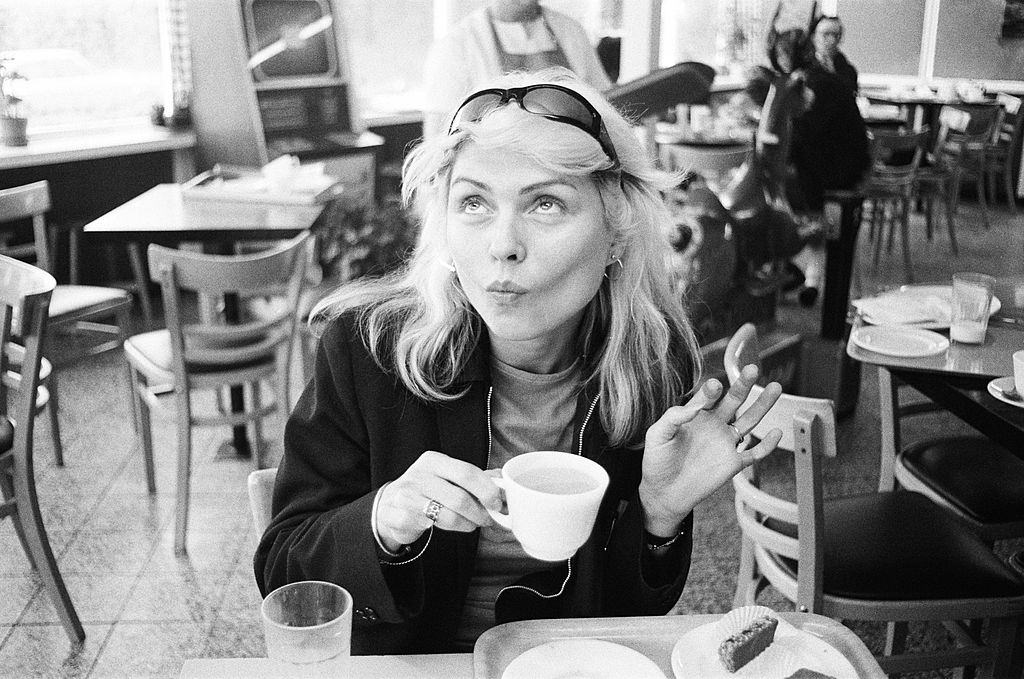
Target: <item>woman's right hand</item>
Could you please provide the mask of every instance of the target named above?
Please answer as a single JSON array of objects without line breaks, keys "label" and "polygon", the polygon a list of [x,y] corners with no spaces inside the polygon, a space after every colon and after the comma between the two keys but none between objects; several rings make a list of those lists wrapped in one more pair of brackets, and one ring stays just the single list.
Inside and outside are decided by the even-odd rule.
[{"label": "woman's right hand", "polygon": [[[381,491],[377,511],[377,534],[389,551],[397,551],[403,546],[415,542],[432,524],[446,530],[469,532],[480,527],[494,524],[485,508],[501,511],[502,507],[501,491],[483,470],[467,462],[453,458],[436,451],[426,451],[397,479],[390,483]],[[430,501],[436,501],[443,506],[433,523],[425,513]]]}]

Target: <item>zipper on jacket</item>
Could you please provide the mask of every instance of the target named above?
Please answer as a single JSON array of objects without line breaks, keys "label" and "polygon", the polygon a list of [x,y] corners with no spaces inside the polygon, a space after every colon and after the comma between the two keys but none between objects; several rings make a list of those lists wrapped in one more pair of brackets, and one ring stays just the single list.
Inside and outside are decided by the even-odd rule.
[{"label": "zipper on jacket", "polygon": [[[556,598],[562,594],[571,578],[572,577],[571,557],[566,561],[567,571],[565,579],[556,593],[548,595],[543,594],[533,588],[522,585],[510,585],[500,589],[496,598],[505,591],[511,589],[522,589],[531,592],[544,599]],[[591,403],[580,429],[577,454],[582,456],[583,439],[584,433],[598,402],[599,395],[596,395]],[[493,387],[488,391],[487,408],[487,425],[489,437],[488,452],[488,464],[490,459],[492,425],[491,420],[491,395],[493,391]]]}]

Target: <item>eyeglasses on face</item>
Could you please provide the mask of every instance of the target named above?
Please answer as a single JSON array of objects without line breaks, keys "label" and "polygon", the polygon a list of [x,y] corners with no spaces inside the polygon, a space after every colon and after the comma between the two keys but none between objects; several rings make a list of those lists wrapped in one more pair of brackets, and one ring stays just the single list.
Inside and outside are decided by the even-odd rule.
[{"label": "eyeglasses on face", "polygon": [[456,111],[449,126],[448,135],[452,134],[464,123],[478,121],[488,113],[514,100],[524,111],[583,130],[597,141],[612,163],[612,170],[618,169],[620,165],[610,138],[598,112],[583,96],[569,88],[553,84],[537,84],[524,87],[504,89],[496,88],[484,89],[469,96]]}]

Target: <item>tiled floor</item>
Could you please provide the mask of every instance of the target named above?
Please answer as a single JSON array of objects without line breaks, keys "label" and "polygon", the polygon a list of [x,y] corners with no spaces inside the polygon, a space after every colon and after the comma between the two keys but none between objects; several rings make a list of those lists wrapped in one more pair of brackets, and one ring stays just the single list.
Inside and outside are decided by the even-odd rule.
[{"label": "tiled floor", "polygon": [[[255,544],[244,483],[252,462],[219,449],[228,432],[201,429],[196,436],[193,499],[187,557],[175,557],[172,548],[175,437],[172,416],[155,417],[159,492],[153,497],[145,492],[141,461],[135,447],[125,378],[118,354],[98,358],[62,373],[61,387],[66,467],[55,468],[47,427],[37,428],[37,478],[46,524],[62,572],[87,633],[83,647],[72,648],[37,577],[31,572],[9,522],[0,522],[0,677],[176,677],[185,658],[264,655],[258,610],[259,598],[251,572],[251,557]],[[997,274],[1024,274],[1024,219],[1001,207],[993,211],[996,224],[988,232],[981,227],[977,207],[967,202],[961,213],[961,256],[953,260],[943,233],[930,242],[923,238],[923,223],[915,216],[913,253],[919,281],[947,281],[955,269],[975,269]],[[730,607],[735,561],[734,521],[731,525],[731,492],[699,509],[694,568],[679,611],[724,611]],[[879,432],[873,372],[864,371],[861,403],[854,417],[845,423],[839,446],[847,451],[875,444]],[[883,256],[883,265],[863,279],[864,288],[903,282],[898,252]],[[789,328],[815,334],[818,309],[809,311],[790,305],[780,308],[780,320]],[[871,472],[837,463],[834,483],[854,489],[872,486]],[[274,454],[280,454],[280,419],[270,428]]]}]

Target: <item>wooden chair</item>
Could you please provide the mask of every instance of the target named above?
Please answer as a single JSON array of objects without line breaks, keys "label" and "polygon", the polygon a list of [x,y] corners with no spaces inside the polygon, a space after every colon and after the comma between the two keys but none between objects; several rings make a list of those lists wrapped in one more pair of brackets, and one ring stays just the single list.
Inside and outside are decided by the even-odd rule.
[{"label": "wooden chair", "polygon": [[[12,519],[16,533],[33,568],[37,569],[62,623],[73,644],[84,641],[85,633],[60,574],[44,526],[37,496],[33,460],[33,426],[37,408],[37,394],[43,347],[47,329],[48,305],[56,283],[52,276],[37,267],[0,255],[0,496],[0,518],[8,517]],[[17,336],[11,332],[15,315],[19,320]]]},{"label": "wooden chair", "polygon": [[[98,286],[58,285],[53,292],[49,306],[48,325],[51,331],[70,334],[84,334],[99,340],[95,342],[65,342],[66,347],[55,367],[60,368],[83,358],[121,347],[129,327],[132,297],[122,289]],[[52,273],[55,259],[46,225],[45,215],[50,207],[49,187],[45,180],[35,183],[0,191],[0,222],[32,220],[33,240],[28,243],[8,246],[0,252],[22,260],[34,261],[37,266]],[[56,464],[64,465],[63,450],[60,438],[58,414],[59,408],[57,378],[58,369],[51,371],[45,362],[43,373],[50,400],[51,422]]]},{"label": "wooden chair", "polygon": [[999,92],[997,99],[1001,108],[998,124],[995,128],[992,141],[985,146],[984,163],[990,203],[996,203],[997,177],[1001,176],[1008,206],[1016,211],[1015,189],[1013,183],[1015,153],[1019,153],[1021,135],[1024,130],[1024,111],[1021,111],[1021,98]]},{"label": "wooden chair", "polygon": [[[298,301],[312,236],[306,232],[275,249],[259,253],[234,256],[207,255],[151,245],[149,249],[150,275],[161,283],[167,329],[135,335],[124,342],[132,378],[132,394],[142,445],[149,492],[155,492],[153,450],[149,410],[160,403],[157,395],[173,384],[177,416],[178,443],[175,551],[185,552],[190,490],[192,426],[252,424],[255,443],[254,463],[258,469],[265,464],[261,421],[287,402],[284,391],[296,328]],[[201,313],[197,322],[186,318],[182,291],[194,291],[201,298],[224,298],[231,295],[279,294],[283,289],[287,302],[276,316],[254,320],[243,319],[236,326]],[[247,400],[252,407],[243,412],[218,412],[209,416],[193,413],[192,393],[201,389],[217,390],[236,385],[249,387]],[[271,381],[278,390],[274,403],[263,405],[261,401],[261,383]]]},{"label": "wooden chair", "polygon": [[247,482],[248,494],[255,532],[258,540],[262,538],[272,518],[272,495],[277,473],[277,467],[255,470],[248,475]]},{"label": "wooden chair", "polygon": [[927,233],[931,236],[935,201],[943,201],[952,244],[955,227],[955,216],[958,211],[961,186],[964,179],[973,177],[976,182],[976,189],[985,227],[990,229],[990,223],[984,185],[984,169],[985,147],[991,140],[998,113],[997,107],[975,108],[970,112],[945,105],[940,111],[939,118],[940,128],[932,151],[929,155],[927,165],[918,171],[917,194],[925,201]]},{"label": "wooden chair", "polygon": [[[870,144],[872,163],[871,170],[861,189],[866,203],[870,207],[871,223],[870,233],[874,238],[873,265],[878,266],[884,230],[888,226],[888,240],[890,249],[894,231],[898,228],[900,232],[905,271],[908,282],[913,282],[913,272],[909,239],[909,216],[917,174],[929,137],[929,130],[925,129],[913,132],[895,132],[877,131],[872,133]],[[953,253],[957,252],[955,236],[950,230]]]},{"label": "wooden chair", "polygon": [[901,420],[906,417],[935,411],[941,409],[929,400],[901,400],[900,388],[904,386],[887,370],[879,370],[879,399],[882,431],[880,491],[891,491],[897,486],[922,494],[955,514],[985,541],[991,544],[998,540],[1024,537],[1024,461],[986,438],[979,436],[930,437],[907,446],[901,444]]},{"label": "wooden chair", "polygon": [[[771,428],[781,428],[784,433],[780,448],[793,451],[796,502],[773,491],[750,470],[734,476],[735,506],[742,537],[735,605],[753,604],[759,591],[769,584],[802,610],[835,618],[888,622],[887,648],[877,659],[887,674],[959,666],[980,668],[985,676],[1002,677],[1019,676],[1024,662],[1019,636],[1024,620],[1024,581],[947,511],[916,493],[870,493],[839,498],[824,498],[822,458],[836,456],[835,420],[832,400],[784,395],[751,434],[763,438]],[[954,630],[955,647],[909,653],[905,649],[906,621],[939,621]],[[734,380],[743,365],[757,361],[756,330],[747,324],[734,335],[725,355],[726,371]],[[984,644],[972,626],[958,621],[983,620],[989,624]],[[755,387],[749,397],[756,398],[761,388]]]}]

